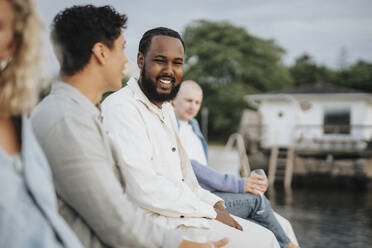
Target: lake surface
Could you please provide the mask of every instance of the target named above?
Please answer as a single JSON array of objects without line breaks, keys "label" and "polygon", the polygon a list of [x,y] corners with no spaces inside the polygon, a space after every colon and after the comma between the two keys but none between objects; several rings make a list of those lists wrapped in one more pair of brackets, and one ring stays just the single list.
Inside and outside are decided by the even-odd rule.
[{"label": "lake surface", "polygon": [[372,190],[355,190],[339,188],[340,189],[321,189],[317,188],[313,189],[308,188],[302,188],[294,189],[290,192],[286,193],[282,190],[277,189],[267,193],[274,209],[283,216],[290,220],[294,229],[299,242],[302,248],[320,248],[324,247],[331,248],[342,248],[346,247],[359,248],[372,248]]}]

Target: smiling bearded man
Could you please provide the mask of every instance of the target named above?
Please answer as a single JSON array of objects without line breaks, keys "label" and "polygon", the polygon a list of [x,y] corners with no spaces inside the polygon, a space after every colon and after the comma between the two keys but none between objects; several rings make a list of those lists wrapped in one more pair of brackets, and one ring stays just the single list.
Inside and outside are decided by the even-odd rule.
[{"label": "smiling bearded man", "polygon": [[120,169],[126,181],[128,196],[136,203],[157,223],[169,228],[177,228],[183,232],[185,239],[202,242],[226,236],[230,239],[229,247],[279,247],[273,233],[258,225],[239,218],[230,216],[224,206],[222,199],[199,186],[192,168],[180,141],[177,124],[173,108],[169,101],[173,99],[177,93],[183,77],[184,45],[180,35],[175,31],[165,28],[156,28],[146,32],[140,42],[137,63],[141,71],[139,80],[131,78],[127,86],[106,98],[103,104],[103,121],[105,126],[124,162]]}]

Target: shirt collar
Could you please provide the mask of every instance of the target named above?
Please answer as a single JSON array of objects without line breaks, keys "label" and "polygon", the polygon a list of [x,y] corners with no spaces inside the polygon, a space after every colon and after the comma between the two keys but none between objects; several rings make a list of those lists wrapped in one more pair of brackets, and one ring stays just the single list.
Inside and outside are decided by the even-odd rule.
[{"label": "shirt collar", "polygon": [[179,120],[180,125],[188,126],[191,125],[188,121],[185,121]]},{"label": "shirt collar", "polygon": [[69,84],[64,82],[54,82],[52,86],[51,93],[53,93],[57,95],[62,95],[63,97],[71,99],[73,101],[84,108],[85,110],[90,112],[92,114],[96,115],[100,115],[101,111],[101,108],[99,102],[96,107],[90,100],[77,89]]}]

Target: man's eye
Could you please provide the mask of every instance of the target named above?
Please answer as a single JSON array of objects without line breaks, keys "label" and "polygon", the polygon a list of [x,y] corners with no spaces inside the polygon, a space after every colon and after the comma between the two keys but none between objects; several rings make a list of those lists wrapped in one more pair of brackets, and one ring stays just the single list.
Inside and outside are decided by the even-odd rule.
[{"label": "man's eye", "polygon": [[160,59],[156,59],[153,61],[160,63],[164,63],[165,61]]}]

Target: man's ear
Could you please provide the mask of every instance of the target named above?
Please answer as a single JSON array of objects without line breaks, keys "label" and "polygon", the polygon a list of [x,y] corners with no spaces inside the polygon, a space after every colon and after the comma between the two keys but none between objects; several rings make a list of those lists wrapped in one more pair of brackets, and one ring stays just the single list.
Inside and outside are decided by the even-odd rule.
[{"label": "man's ear", "polygon": [[144,61],[144,55],[140,52],[138,52],[137,57],[137,63],[138,67],[142,70],[143,69]]},{"label": "man's ear", "polygon": [[107,56],[108,58],[107,47],[103,44],[104,43],[99,42],[95,43],[92,49],[92,55],[95,56],[95,57],[99,63],[103,65],[106,64]]}]

